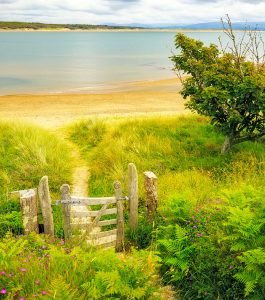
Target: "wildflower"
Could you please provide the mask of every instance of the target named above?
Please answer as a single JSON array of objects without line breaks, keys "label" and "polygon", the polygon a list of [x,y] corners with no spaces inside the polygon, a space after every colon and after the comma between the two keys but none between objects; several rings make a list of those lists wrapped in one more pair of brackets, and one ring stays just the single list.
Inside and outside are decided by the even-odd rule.
[{"label": "wildflower", "polygon": [[6,273],[4,271],[0,271],[0,275],[4,275]]},{"label": "wildflower", "polygon": [[192,216],[192,219],[195,219],[195,216]]},{"label": "wildflower", "polygon": [[43,245],[42,248],[43,249],[47,249],[47,246]]},{"label": "wildflower", "polygon": [[22,268],[19,270],[23,273],[27,272],[27,269],[23,268]]},{"label": "wildflower", "polygon": [[45,290],[40,293],[43,295],[47,295],[47,290],[46,292]]},{"label": "wildflower", "polygon": [[26,300],[24,299],[26,298],[23,297],[19,298],[19,300]]},{"label": "wildflower", "polygon": [[33,294],[32,297],[34,297],[34,298],[39,296],[37,294]]},{"label": "wildflower", "polygon": [[2,289],[1,291],[0,289],[0,294],[5,295],[3,294],[7,294],[7,290],[6,289]]},{"label": "wildflower", "polygon": [[197,233],[197,237],[201,237],[203,234],[204,233]]},{"label": "wildflower", "polygon": [[7,275],[9,278],[10,278],[14,275],[11,273]]},{"label": "wildflower", "polygon": [[62,238],[61,243],[62,246],[63,244],[64,246],[65,242]]},{"label": "wildflower", "polygon": [[195,226],[194,224],[193,228],[197,228],[196,224]]},{"label": "wildflower", "polygon": [[36,279],[38,280],[35,280],[35,284],[38,285],[40,284],[40,280]]},{"label": "wildflower", "polygon": [[230,270],[233,269],[233,265],[230,265],[229,268]]}]

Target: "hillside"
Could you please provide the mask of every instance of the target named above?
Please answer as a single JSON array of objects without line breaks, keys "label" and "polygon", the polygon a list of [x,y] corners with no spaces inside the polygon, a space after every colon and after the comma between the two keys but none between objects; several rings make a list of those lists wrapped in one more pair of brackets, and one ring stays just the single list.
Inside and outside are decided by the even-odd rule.
[{"label": "hillside", "polygon": [[108,30],[119,29],[137,29],[137,27],[122,26],[100,25],[75,24],[49,24],[39,23],[17,22],[6,22],[0,21],[0,29],[5,30],[16,30],[20,29],[35,30],[105,30],[110,29]]}]

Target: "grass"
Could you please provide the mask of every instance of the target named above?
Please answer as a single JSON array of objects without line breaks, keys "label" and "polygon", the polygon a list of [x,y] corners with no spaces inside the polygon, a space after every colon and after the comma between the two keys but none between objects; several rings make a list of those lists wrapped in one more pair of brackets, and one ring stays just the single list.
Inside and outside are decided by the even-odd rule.
[{"label": "grass", "polygon": [[82,121],[72,126],[69,130],[69,136],[80,148],[90,167],[91,176],[89,189],[90,195],[102,196],[113,194],[112,181],[119,179],[124,185],[125,193],[127,186],[127,166],[129,162],[134,162],[138,168],[140,183],[140,199],[144,200],[143,179],[143,172],[148,170],[152,171],[158,176],[160,207],[167,203],[173,194],[196,200],[198,202],[222,192],[223,189],[232,189],[250,185],[256,188],[261,188],[264,184],[265,179],[264,172],[264,165],[265,151],[263,142],[255,143],[246,143],[236,146],[231,153],[224,156],[220,154],[220,148],[224,138],[221,134],[215,131],[206,118],[196,116],[190,117],[157,117],[128,119],[106,119]]},{"label": "grass", "polygon": [[[71,157],[71,153],[64,142],[54,135],[39,127],[24,123],[0,122],[0,218],[0,237],[4,236],[7,231],[11,229],[14,234],[19,234],[23,231],[19,204],[18,199],[10,199],[9,194],[12,191],[24,189],[36,188],[39,184],[39,180],[45,175],[49,176],[49,185],[53,199],[58,196],[60,186],[64,183],[70,183],[73,169]],[[54,211],[56,222],[55,226],[56,232],[62,236],[62,220],[60,208],[56,207]]]},{"label": "grass", "polygon": [[[129,242],[141,249],[150,246],[158,252],[161,259],[161,272],[165,283],[173,284],[183,299],[202,299],[206,300],[221,299],[264,299],[264,269],[265,255],[264,196],[265,171],[264,167],[265,155],[264,139],[254,143],[245,143],[238,145],[227,155],[221,155],[220,150],[224,139],[223,135],[215,131],[206,118],[196,116],[176,117],[164,117],[89,120],[80,122],[69,128],[69,136],[80,148],[90,168],[91,175],[89,191],[91,195],[103,196],[113,194],[112,181],[119,179],[123,184],[124,193],[127,194],[127,166],[129,162],[136,163],[139,175],[140,213],[138,231],[128,234]],[[158,177],[158,189],[159,201],[158,206],[159,216],[152,225],[145,221],[145,196],[143,188],[143,171],[152,170]]]},{"label": "grass", "polygon": [[43,129],[32,125],[21,123],[0,122],[0,194],[3,198],[9,191],[32,188],[37,186],[42,176],[48,175],[50,188],[53,193],[58,193],[60,185],[65,182],[70,182],[72,174],[72,170],[71,155],[63,141]]},{"label": "grass", "polygon": [[[97,119],[84,120],[67,128],[69,138],[80,150],[83,158],[90,168],[89,196],[108,196],[113,194],[113,182],[118,179],[122,182],[124,194],[127,194],[127,167],[129,162],[135,162],[139,173],[140,201],[139,226],[137,231],[128,234],[129,241],[125,246],[132,245],[149,250],[135,251],[117,256],[113,253],[62,245],[56,238],[51,240],[38,236],[15,238],[8,236],[0,242],[0,265],[4,273],[0,285],[0,291],[7,291],[9,296],[19,295],[20,297],[47,292],[48,298],[55,294],[64,299],[86,298],[89,293],[93,293],[93,299],[108,299],[112,297],[120,299],[157,299],[161,298],[156,261],[159,260],[160,271],[166,284],[173,284],[184,299],[249,299],[253,296],[264,295],[263,281],[264,275],[264,214],[265,150],[263,141],[238,145],[227,155],[221,155],[220,150],[224,137],[211,126],[206,118],[195,116],[177,117],[165,117]],[[50,189],[56,193],[62,182],[69,182],[72,170],[70,153],[64,142],[46,131],[30,125],[6,123],[0,123],[0,152],[0,183],[2,197],[10,190],[35,186],[44,174],[50,176]],[[148,224],[145,218],[144,206],[143,171],[151,170],[158,176],[159,214],[155,224]],[[21,233],[18,202],[1,203],[0,236],[4,234],[11,222],[14,234]],[[57,236],[63,236],[60,211],[54,210]],[[150,249],[154,250],[161,258],[153,257]],[[21,275],[24,279],[21,284]]]}]

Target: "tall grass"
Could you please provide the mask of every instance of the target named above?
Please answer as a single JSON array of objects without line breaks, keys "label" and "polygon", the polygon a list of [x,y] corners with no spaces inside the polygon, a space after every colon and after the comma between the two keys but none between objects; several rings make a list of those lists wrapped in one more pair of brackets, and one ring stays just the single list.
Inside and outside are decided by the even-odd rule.
[{"label": "tall grass", "polygon": [[[141,248],[150,245],[157,250],[161,259],[161,272],[165,283],[174,284],[181,295],[181,299],[264,299],[264,274],[265,240],[264,213],[265,153],[264,140],[257,142],[238,145],[227,155],[221,155],[220,150],[224,137],[213,128],[204,117],[154,117],[148,118],[84,121],[70,128],[70,137],[82,148],[91,170],[90,195],[105,195],[113,193],[112,182],[116,179],[122,180],[126,194],[127,178],[127,163],[135,162],[139,172],[141,205],[138,230],[128,236],[131,243]],[[158,175],[159,211],[158,217],[152,225],[146,222],[144,210],[143,172],[147,170],[153,171]],[[97,143],[90,143],[96,139],[95,131],[97,135]]]},{"label": "tall grass", "polygon": [[134,162],[138,168],[140,183],[140,198],[144,199],[143,182],[143,171],[150,170],[158,175],[159,195],[161,207],[174,195],[199,202],[218,194],[224,189],[228,188],[232,189],[250,185],[258,188],[263,186],[265,178],[264,173],[265,150],[262,142],[240,144],[232,152],[224,156],[220,154],[220,148],[224,138],[221,134],[215,131],[206,118],[194,116],[170,117],[160,117],[120,119],[107,119],[83,121],[73,125],[70,129],[70,138],[79,145],[90,167],[91,174],[89,191],[90,195],[105,195],[113,193],[112,182],[117,179],[123,181],[126,193],[127,181],[127,166],[129,162]]},{"label": "tall grass", "polygon": [[0,122],[0,195],[2,196],[13,190],[25,189],[29,188],[36,187],[41,177],[45,175],[49,176],[51,192],[58,192],[59,186],[65,182],[70,182],[72,169],[71,157],[66,145],[54,135],[41,128],[32,125],[21,123]]}]

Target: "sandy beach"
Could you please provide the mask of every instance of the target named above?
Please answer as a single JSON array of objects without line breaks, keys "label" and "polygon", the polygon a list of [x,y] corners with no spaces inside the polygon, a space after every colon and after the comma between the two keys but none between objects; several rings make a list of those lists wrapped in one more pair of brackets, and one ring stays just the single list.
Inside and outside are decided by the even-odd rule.
[{"label": "sandy beach", "polygon": [[172,114],[185,113],[184,108],[184,101],[179,92],[182,83],[176,78],[163,80],[127,83],[122,86],[118,86],[113,89],[106,89],[92,93],[82,94],[78,93],[72,94],[57,94],[35,95],[9,95],[0,97],[0,119],[22,120],[35,123],[47,128],[56,128],[79,119],[94,116],[107,116],[111,115],[115,116],[128,115],[163,114]]}]

